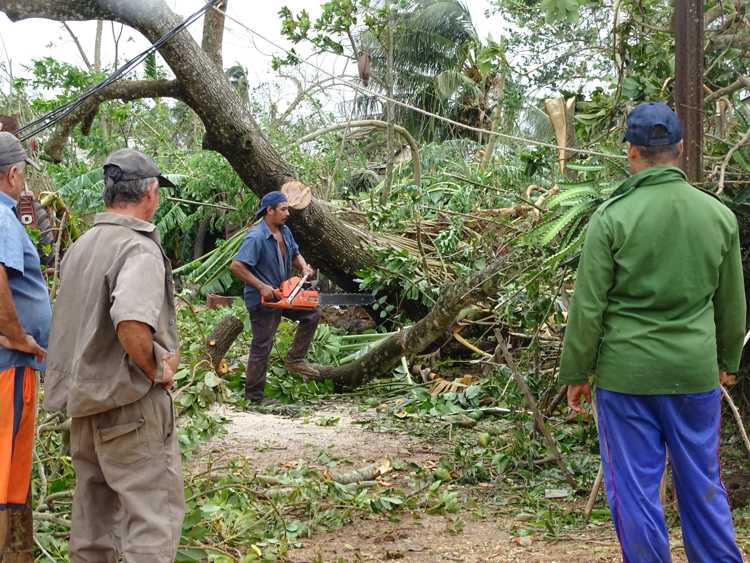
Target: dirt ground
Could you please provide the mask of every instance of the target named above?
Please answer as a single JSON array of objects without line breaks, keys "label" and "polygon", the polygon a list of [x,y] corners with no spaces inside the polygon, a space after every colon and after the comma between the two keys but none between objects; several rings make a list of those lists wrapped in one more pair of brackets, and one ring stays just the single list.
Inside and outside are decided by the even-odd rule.
[{"label": "dirt ground", "polygon": [[[397,523],[377,516],[358,520],[334,532],[318,533],[289,552],[285,561],[289,563],[325,562],[392,561],[429,563],[436,562],[561,562],[621,562],[620,551],[610,524],[597,524],[576,532],[575,537],[565,537],[552,541],[533,536],[523,539],[512,536],[513,516],[478,518],[467,510],[448,517],[426,515],[418,519],[407,513]],[[247,457],[259,469],[275,466],[289,466],[301,460],[313,466],[320,464],[322,451],[328,459],[333,458],[359,466],[388,457],[428,464],[438,459],[440,453],[410,436],[391,433],[374,433],[357,424],[357,420],[369,416],[352,408],[338,406],[293,418],[271,414],[225,410],[221,413],[229,419],[228,432],[203,446],[196,460]],[[673,541],[673,557],[675,562],[687,561],[678,536]],[[456,531],[456,521],[461,523],[462,530]]]},{"label": "dirt ground", "polygon": [[349,461],[355,466],[390,458],[399,458],[417,462],[436,455],[422,444],[404,435],[370,432],[356,424],[356,420],[367,415],[348,408],[328,408],[316,411],[309,416],[289,417],[257,412],[245,412],[222,408],[218,412],[230,420],[227,432],[202,447],[198,458],[236,456],[247,456],[258,470],[273,466],[289,466],[300,460],[314,466],[318,457],[324,452],[330,457]]},{"label": "dirt ground", "polygon": [[[394,561],[427,563],[450,562],[494,563],[507,562],[613,562],[621,560],[614,534],[603,528],[592,530],[576,538],[566,538],[558,542],[540,541],[532,538],[523,546],[504,529],[507,523],[494,520],[472,521],[470,514],[458,514],[465,519],[463,532],[456,534],[451,532],[443,516],[427,516],[419,520],[407,517],[397,524],[360,522],[333,533],[322,534],[311,539],[303,548],[291,551],[287,559],[288,563],[305,563],[314,561],[359,562]],[[675,551],[674,561],[687,561]]]}]

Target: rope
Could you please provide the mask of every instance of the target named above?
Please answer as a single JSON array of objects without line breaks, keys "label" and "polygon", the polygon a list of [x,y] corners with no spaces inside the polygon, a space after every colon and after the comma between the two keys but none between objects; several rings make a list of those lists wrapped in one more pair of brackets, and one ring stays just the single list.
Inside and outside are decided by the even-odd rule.
[{"label": "rope", "polygon": [[[424,109],[390,97],[362,86],[343,80],[313,63],[308,60],[302,60],[301,62],[315,69],[339,84],[353,89],[362,94],[376,97],[384,101],[388,101],[410,110],[466,130],[495,136],[510,141],[523,144],[528,144],[585,155],[602,157],[611,159],[626,160],[627,156],[596,151],[561,146],[556,144],[499,132],[472,126],[434,113]],[[256,36],[278,49],[289,55],[294,55],[289,50],[249,27],[224,11],[212,6],[212,9],[222,14],[245,30],[249,34]]]},{"label": "rope", "polygon": [[90,87],[75,99],[58,107],[39,118],[21,127],[16,133],[20,140],[24,141],[42,132],[73,112],[78,108],[89,98],[95,95],[106,87],[120,79],[132,70],[181,31],[196,21],[220,0],[210,0],[200,9],[165,34],[148,48],[140,54],[126,62],[106,78],[97,84]]}]

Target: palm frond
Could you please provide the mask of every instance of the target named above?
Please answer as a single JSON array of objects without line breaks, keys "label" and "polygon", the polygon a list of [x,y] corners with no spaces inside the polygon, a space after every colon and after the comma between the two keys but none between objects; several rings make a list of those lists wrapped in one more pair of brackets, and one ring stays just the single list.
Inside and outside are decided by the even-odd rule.
[{"label": "palm frond", "polygon": [[104,186],[102,169],[97,168],[83,174],[71,180],[59,188],[58,192],[70,209],[75,211],[79,214],[89,214],[103,209],[103,204],[102,195]]}]

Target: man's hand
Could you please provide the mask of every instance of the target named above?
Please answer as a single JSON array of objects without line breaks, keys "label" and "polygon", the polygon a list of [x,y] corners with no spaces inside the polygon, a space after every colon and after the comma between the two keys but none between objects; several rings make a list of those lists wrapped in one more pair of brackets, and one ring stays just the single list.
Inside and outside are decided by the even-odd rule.
[{"label": "man's hand", "polygon": [[309,264],[305,263],[302,269],[302,272],[303,276],[308,276],[308,278],[313,278],[315,274],[315,271]]},{"label": "man's hand", "polygon": [[590,405],[592,402],[592,398],[591,389],[588,383],[572,385],[567,385],[567,399],[569,407],[574,411],[580,413],[585,412],[581,404],[581,396],[583,396]]},{"label": "man's hand", "polygon": [[260,293],[264,301],[271,302],[275,301],[278,297],[276,291],[270,285],[264,284],[260,287]]},{"label": "man's hand", "polygon": [[162,360],[163,368],[161,384],[168,390],[174,386],[174,378],[179,366],[180,359],[179,358],[179,352],[165,356]]},{"label": "man's hand", "polygon": [[736,374],[730,374],[725,371],[721,370],[719,374],[720,384],[726,386],[731,386],[736,384]]},{"label": "man's hand", "polygon": [[21,340],[12,340],[5,336],[0,335],[0,346],[5,348],[22,352],[34,355],[38,362],[43,362],[47,353],[45,349],[41,347],[31,335],[27,334]]}]

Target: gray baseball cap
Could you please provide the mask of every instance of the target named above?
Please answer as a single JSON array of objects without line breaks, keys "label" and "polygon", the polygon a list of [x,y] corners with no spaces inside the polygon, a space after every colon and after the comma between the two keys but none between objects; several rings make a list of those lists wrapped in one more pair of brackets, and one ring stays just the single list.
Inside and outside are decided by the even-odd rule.
[{"label": "gray baseball cap", "polygon": [[5,166],[17,163],[23,161],[27,163],[36,169],[39,169],[39,165],[29,157],[18,139],[15,135],[6,131],[0,131],[0,166]]},{"label": "gray baseball cap", "polygon": [[139,151],[132,149],[119,149],[108,156],[103,166],[105,170],[109,167],[117,167],[121,172],[120,180],[132,180],[150,178],[157,178],[161,187],[176,187],[172,182],[163,176],[159,168],[152,159]]}]

